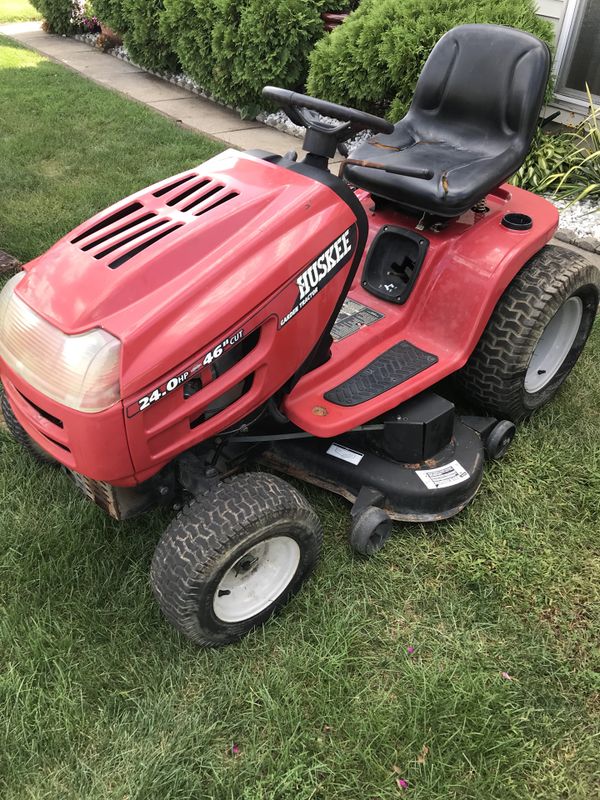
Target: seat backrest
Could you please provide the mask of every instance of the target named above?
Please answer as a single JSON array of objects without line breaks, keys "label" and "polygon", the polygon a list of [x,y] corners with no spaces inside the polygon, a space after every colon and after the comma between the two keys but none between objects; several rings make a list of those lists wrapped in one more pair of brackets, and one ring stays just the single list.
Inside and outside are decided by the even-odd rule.
[{"label": "seat backrest", "polygon": [[548,79],[550,66],[550,53],[546,44],[532,35],[517,29],[489,24],[466,24],[450,30],[436,44],[422,70],[407,119],[419,123],[419,130],[428,129],[433,133],[443,128],[445,133],[460,142],[478,139],[489,146],[496,140],[511,140],[512,145],[524,149],[523,159],[534,134]]}]

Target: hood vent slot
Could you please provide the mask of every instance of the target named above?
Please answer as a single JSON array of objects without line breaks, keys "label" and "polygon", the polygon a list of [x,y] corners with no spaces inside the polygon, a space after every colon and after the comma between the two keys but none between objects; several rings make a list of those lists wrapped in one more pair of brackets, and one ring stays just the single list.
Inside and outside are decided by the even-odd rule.
[{"label": "hood vent slot", "polygon": [[[161,239],[183,226],[184,223],[179,223],[161,231],[153,237],[139,244],[131,250],[117,258],[108,265],[112,269],[116,269],[129,260]],[[159,225],[163,225],[166,221],[162,221]],[[156,224],[153,228],[158,227]]]},{"label": "hood vent slot", "polygon": [[235,192],[231,192],[213,203],[207,207],[197,212],[194,216],[199,216],[215,208],[220,205],[225,203],[234,198],[238,196],[239,193]]},{"label": "hood vent slot", "polygon": [[85,238],[94,234],[116,223],[133,213],[143,208],[143,204],[136,202],[114,213],[77,236],[70,241],[73,243],[77,243]]},{"label": "hood vent slot", "polygon": [[[184,190],[175,197],[168,200],[167,205],[176,209],[184,213],[192,212],[196,217],[201,215],[238,195],[238,192],[230,192],[223,197],[217,198],[211,203],[207,203],[211,198],[226,190],[226,187],[222,184],[205,179],[199,181],[187,186]],[[193,212],[197,207],[201,207],[199,211]]]},{"label": "hood vent slot", "polygon": [[181,210],[185,212],[190,211],[194,207],[202,203],[215,194],[222,190],[223,186],[218,185],[211,189],[207,192],[196,198],[191,202],[182,208]]},{"label": "hood vent slot", "polygon": [[107,241],[118,236],[128,230],[136,226],[156,217],[156,213],[151,212],[139,217],[137,217],[126,224],[86,244],[81,247],[82,251],[87,251],[102,244]]},{"label": "hood vent slot", "polygon": [[194,193],[200,190],[208,184],[209,184],[209,181],[205,179],[193,184],[192,186],[188,187],[182,192],[167,202],[167,205],[172,207],[176,206],[188,197]]},{"label": "hood vent slot", "polygon": [[143,236],[155,229],[166,224],[169,220],[162,219],[142,229],[137,231],[128,237],[116,242],[95,255],[95,259],[101,259],[118,249]]},{"label": "hood vent slot", "polygon": [[173,183],[163,187],[153,193],[153,197],[161,197],[198,176],[195,174],[191,174]]}]

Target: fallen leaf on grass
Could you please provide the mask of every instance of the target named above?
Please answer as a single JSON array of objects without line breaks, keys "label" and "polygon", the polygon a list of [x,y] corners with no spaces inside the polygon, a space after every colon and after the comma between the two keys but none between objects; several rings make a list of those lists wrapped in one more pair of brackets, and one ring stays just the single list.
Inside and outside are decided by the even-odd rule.
[{"label": "fallen leaf on grass", "polygon": [[421,764],[425,764],[427,757],[429,753],[429,749],[427,745],[423,745],[422,749],[420,753],[417,757],[417,763]]}]

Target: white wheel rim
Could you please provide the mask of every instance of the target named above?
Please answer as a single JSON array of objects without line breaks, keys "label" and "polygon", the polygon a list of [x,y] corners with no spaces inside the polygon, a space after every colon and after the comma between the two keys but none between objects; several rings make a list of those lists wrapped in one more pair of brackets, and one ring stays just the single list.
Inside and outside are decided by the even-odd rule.
[{"label": "white wheel rim", "polygon": [[546,386],[554,377],[564,362],[573,345],[580,327],[583,314],[583,303],[580,297],[574,296],[568,299],[555,314],[544,330],[534,350],[525,378],[524,386],[526,391],[531,394],[538,392]]},{"label": "white wheel rim", "polygon": [[271,606],[290,584],[296,572],[300,559],[300,548],[295,540],[286,536],[277,536],[258,543],[244,552],[228,570],[220,581],[213,598],[213,609],[217,618],[224,622],[233,623],[248,620]]}]

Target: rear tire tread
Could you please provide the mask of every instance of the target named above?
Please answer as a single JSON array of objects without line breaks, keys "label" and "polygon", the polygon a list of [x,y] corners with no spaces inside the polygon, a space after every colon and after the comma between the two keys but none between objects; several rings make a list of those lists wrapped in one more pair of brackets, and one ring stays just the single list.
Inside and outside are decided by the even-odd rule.
[{"label": "rear tire tread", "polygon": [[457,375],[457,381],[462,392],[467,398],[497,417],[518,421],[527,417],[551,398],[567,376],[575,362],[556,380],[528,398],[524,389],[524,379],[532,352],[532,341],[537,342],[544,328],[565,300],[572,294],[587,285],[595,287],[596,304],[600,282],[600,270],[580,254],[549,244],[533,257],[516,276],[499,301],[481,338],[466,365]]}]

